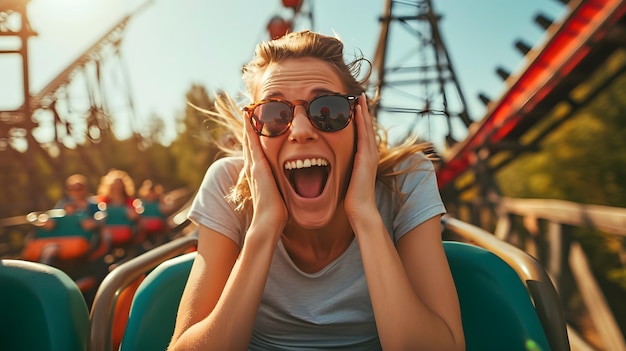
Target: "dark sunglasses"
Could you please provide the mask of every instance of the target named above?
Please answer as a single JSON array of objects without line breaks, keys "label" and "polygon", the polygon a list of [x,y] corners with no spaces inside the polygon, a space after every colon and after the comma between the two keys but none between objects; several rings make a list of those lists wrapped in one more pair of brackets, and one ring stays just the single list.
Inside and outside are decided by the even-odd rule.
[{"label": "dark sunglasses", "polygon": [[358,96],[335,93],[330,93],[315,97],[310,101],[300,100],[296,100],[292,102],[278,98],[272,98],[253,103],[243,108],[243,110],[249,113],[252,126],[258,135],[269,137],[279,136],[288,130],[291,125],[294,118],[295,107],[301,105],[305,108],[308,118],[314,127],[322,131],[329,132],[339,131],[348,125],[353,115],[353,108],[358,100]]}]

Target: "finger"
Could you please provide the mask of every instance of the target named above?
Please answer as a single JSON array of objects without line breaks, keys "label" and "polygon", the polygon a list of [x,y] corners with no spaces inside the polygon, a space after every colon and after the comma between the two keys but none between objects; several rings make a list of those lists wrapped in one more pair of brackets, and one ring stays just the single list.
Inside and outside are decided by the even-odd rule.
[{"label": "finger", "polygon": [[362,143],[365,138],[366,140],[367,130],[365,126],[365,120],[363,116],[363,110],[362,105],[363,95],[361,95],[355,108],[355,119],[357,135],[357,146]]},{"label": "finger", "polygon": [[252,169],[252,157],[250,148],[249,131],[251,128],[251,124],[249,123],[247,113],[243,124],[244,126],[243,131],[242,146],[242,150],[244,161],[244,169],[247,180],[250,186],[251,175]]},{"label": "finger", "polygon": [[255,152],[260,152],[258,151],[262,149],[261,148],[259,137],[257,133],[254,129],[251,122],[250,124],[249,120],[248,123],[245,123],[245,137],[247,141],[250,155],[254,156]]},{"label": "finger", "polygon": [[267,173],[271,174],[271,170],[268,162],[262,148],[261,144],[260,137],[253,127],[251,123],[246,123],[245,130],[246,150],[250,172],[255,174],[258,172],[263,173]]},{"label": "finger", "polygon": [[360,139],[363,143],[362,148],[367,148],[368,152],[372,152],[377,151],[376,138],[376,134],[372,117],[369,113],[367,105],[367,98],[365,94],[366,93],[362,93],[359,100],[359,104],[357,106],[358,123],[359,125],[358,129],[359,135],[364,138]]},{"label": "finger", "polygon": [[244,128],[242,140],[242,150],[244,161],[244,163],[249,163],[250,161],[250,156],[249,145],[248,136],[246,131],[246,127],[244,125]]}]

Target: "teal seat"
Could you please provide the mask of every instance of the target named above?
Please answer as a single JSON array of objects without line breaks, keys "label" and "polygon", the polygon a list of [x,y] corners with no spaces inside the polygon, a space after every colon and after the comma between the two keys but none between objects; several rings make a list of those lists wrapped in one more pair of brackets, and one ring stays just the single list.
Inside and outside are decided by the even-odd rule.
[{"label": "teal seat", "polygon": [[[458,242],[444,242],[444,246],[458,292],[460,303],[467,347],[467,351],[517,351],[549,351],[550,347],[540,321],[525,286],[512,268],[495,254],[476,246]],[[133,301],[127,325],[120,350],[166,350],[173,332],[178,304],[194,258],[194,252],[166,261],[149,274],[139,287]]]},{"label": "teal seat", "polygon": [[0,350],[27,351],[33,350],[42,351],[75,351],[87,349],[89,315],[87,307],[82,294],[74,282],[63,272],[55,268],[39,263],[19,260],[3,259],[0,263]]},{"label": "teal seat", "polygon": [[120,350],[166,350],[173,333],[178,307],[196,252],[192,252],[165,261],[155,268],[142,282],[134,295],[128,320],[120,348]]},{"label": "teal seat", "polygon": [[511,351],[549,351],[550,347],[539,318],[527,289],[515,271],[505,262],[493,253],[477,246],[458,242],[444,242],[445,250],[458,293],[466,342],[466,351],[506,350]]},{"label": "teal seat", "polygon": [[107,205],[106,210],[106,225],[116,225],[133,226],[134,222],[129,218],[127,212],[130,208],[125,205]]},{"label": "teal seat", "polygon": [[68,214],[56,217],[49,217],[56,222],[53,229],[48,230],[41,227],[37,227],[35,233],[35,238],[47,238],[81,236],[91,241],[96,232],[83,229],[81,222],[88,218],[87,214],[82,212],[75,214]]}]

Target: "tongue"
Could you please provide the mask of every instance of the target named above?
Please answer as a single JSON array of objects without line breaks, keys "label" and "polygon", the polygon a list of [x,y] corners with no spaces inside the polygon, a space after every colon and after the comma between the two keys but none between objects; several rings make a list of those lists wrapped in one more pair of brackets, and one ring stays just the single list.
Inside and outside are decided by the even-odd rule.
[{"label": "tongue", "polygon": [[292,183],[296,192],[301,196],[305,198],[315,198],[321,194],[325,185],[327,175],[323,167],[311,167],[294,171],[292,177]]}]

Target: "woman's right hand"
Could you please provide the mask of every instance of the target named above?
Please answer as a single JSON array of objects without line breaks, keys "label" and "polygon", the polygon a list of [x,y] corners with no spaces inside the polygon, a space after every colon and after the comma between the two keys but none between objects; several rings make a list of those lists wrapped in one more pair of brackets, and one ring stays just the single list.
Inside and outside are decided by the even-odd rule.
[{"label": "woman's right hand", "polygon": [[251,227],[257,225],[262,226],[268,229],[278,229],[269,231],[277,234],[276,241],[279,238],[288,220],[288,211],[279,190],[271,168],[264,153],[258,136],[253,129],[251,124],[246,120],[244,123],[243,153],[244,157],[244,168],[252,199],[253,209],[253,214]]}]

